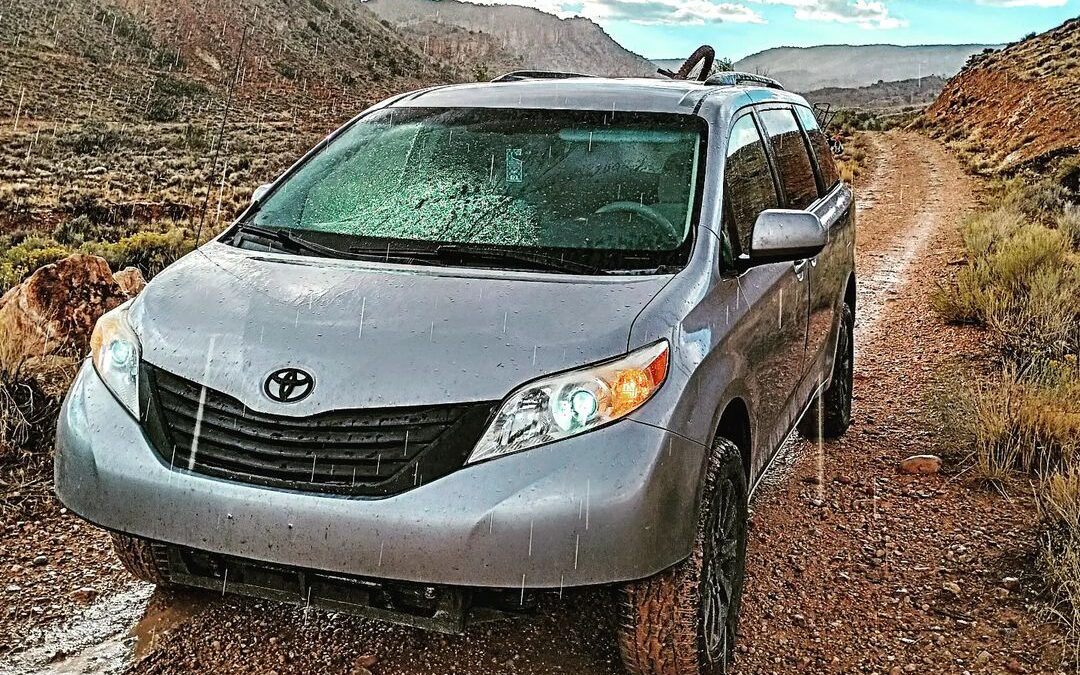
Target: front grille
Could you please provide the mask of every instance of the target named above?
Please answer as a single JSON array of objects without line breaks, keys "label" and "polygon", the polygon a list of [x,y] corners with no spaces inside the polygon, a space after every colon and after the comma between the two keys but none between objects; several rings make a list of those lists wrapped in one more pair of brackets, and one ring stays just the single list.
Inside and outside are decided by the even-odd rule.
[{"label": "front grille", "polygon": [[334,411],[306,417],[271,415],[252,411],[234,398],[144,363],[143,374],[147,433],[161,458],[172,467],[239,481],[305,491],[376,496],[395,494],[433,480],[461,467],[482,432],[495,404],[491,402],[482,403]]}]

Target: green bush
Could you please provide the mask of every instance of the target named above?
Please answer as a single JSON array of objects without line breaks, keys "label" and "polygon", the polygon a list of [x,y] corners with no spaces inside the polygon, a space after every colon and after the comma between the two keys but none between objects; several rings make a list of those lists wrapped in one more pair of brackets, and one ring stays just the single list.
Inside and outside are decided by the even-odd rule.
[{"label": "green bush", "polygon": [[81,251],[103,257],[114,271],[131,266],[136,267],[148,278],[156,274],[180,257],[193,249],[194,241],[185,230],[175,229],[165,233],[151,232],[140,232],[112,243],[93,242],[82,245]]},{"label": "green bush", "polygon": [[59,244],[54,240],[37,237],[27,237],[18,244],[6,246],[0,254],[0,294],[18,283],[38,268],[56,261],[65,257],[71,253],[70,249]]}]

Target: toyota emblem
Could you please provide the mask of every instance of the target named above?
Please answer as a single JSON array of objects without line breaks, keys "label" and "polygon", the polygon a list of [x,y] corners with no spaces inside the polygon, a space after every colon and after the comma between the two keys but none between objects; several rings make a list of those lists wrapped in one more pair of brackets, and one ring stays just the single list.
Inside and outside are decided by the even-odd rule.
[{"label": "toyota emblem", "polygon": [[314,377],[308,372],[295,368],[282,368],[270,374],[265,381],[263,389],[266,396],[274,401],[282,403],[294,403],[305,399],[313,390],[315,382]]}]

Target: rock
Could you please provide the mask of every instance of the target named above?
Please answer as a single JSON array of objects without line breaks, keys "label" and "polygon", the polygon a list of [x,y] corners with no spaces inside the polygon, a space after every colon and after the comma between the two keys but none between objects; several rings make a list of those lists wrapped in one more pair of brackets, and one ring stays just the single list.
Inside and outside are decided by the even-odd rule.
[{"label": "rock", "polygon": [[82,587],[70,593],[70,597],[79,602],[90,602],[99,595],[97,590],[91,587]]},{"label": "rock", "polygon": [[113,277],[123,293],[129,298],[133,297],[139,293],[146,285],[146,281],[139,269],[134,267],[127,267],[114,274]]},{"label": "rock", "polygon": [[32,561],[32,565],[37,566],[45,566],[48,562],[48,558],[44,555],[37,555]]},{"label": "rock", "polygon": [[1003,586],[1010,591],[1014,591],[1020,588],[1020,579],[1016,577],[1005,577],[1002,581]]},{"label": "rock", "polygon": [[961,589],[957,583],[950,581],[948,581],[942,584],[942,589],[949,593],[955,597],[959,597],[961,593]]},{"label": "rock", "polygon": [[1026,668],[1015,658],[1013,658],[1006,664],[1006,668],[1009,672],[1014,673],[1023,673],[1027,672]]},{"label": "rock", "polygon": [[933,455],[917,455],[909,457],[901,462],[899,466],[900,472],[906,474],[935,474],[939,472],[942,466],[942,461],[940,457]]},{"label": "rock", "polygon": [[975,662],[977,666],[981,667],[986,665],[990,662],[991,658],[991,654],[987,651],[983,650],[978,654]]},{"label": "rock", "polygon": [[0,356],[0,369],[13,370],[28,359],[60,354],[84,355],[88,349],[91,332],[98,318],[127,299],[114,278],[107,262],[101,257],[83,254],[74,254],[55,263],[44,266],[0,297],[0,331],[4,348]]},{"label": "rock", "polygon": [[354,665],[364,668],[370,668],[378,662],[378,657],[372,654],[361,655],[356,661]]}]

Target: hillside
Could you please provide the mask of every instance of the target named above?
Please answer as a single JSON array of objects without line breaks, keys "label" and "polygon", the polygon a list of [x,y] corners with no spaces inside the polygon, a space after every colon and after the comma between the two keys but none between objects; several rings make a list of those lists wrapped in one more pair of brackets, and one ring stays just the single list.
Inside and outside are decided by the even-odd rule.
[{"label": "hillside", "polygon": [[783,47],[766,50],[735,62],[734,66],[736,70],[761,74],[775,78],[794,91],[804,92],[829,87],[863,87],[882,81],[897,81],[937,75],[948,78],[958,73],[970,57],[990,47],[986,45],[937,45],[915,46],[875,45],[861,46],[830,45],[805,48]]},{"label": "hillside", "polygon": [[[365,0],[364,5],[399,28],[417,36],[421,44],[430,44],[453,60],[460,54],[473,54],[478,47],[487,51],[488,62],[482,66],[492,74],[515,67],[546,70],[562,70],[612,76],[655,76],[655,65],[620,46],[599,25],[585,18],[560,18],[536,9],[512,5],[479,5],[452,0]],[[499,50],[489,49],[494,44]]]},{"label": "hillside", "polygon": [[[213,204],[211,226],[228,221],[255,185],[269,181],[326,133],[372,103],[391,94],[437,82],[472,79],[468,60],[449,63],[426,53],[355,0],[94,0],[62,4],[51,0],[26,0],[5,5],[0,22],[0,234],[59,231],[61,239],[73,237],[69,220],[81,217],[77,229],[92,225],[101,236],[116,237],[158,226],[163,218],[196,230],[205,203]],[[233,90],[232,111],[219,149],[217,138],[229,89]]]},{"label": "hillside", "polygon": [[991,167],[1008,170],[1029,163],[1040,163],[1055,157],[1080,153],[1080,19],[1074,19],[1053,30],[1012,45],[1001,51],[977,57],[967,68],[948,83],[938,100],[927,110],[927,120],[950,140],[962,145],[962,150],[979,157]]},{"label": "hillside", "polygon": [[911,79],[892,82],[879,82],[866,87],[848,88],[829,87],[804,93],[805,97],[813,103],[826,103],[839,108],[861,108],[875,110],[886,110],[902,108],[910,106],[925,106],[935,101],[945,85],[946,80],[938,75],[917,79]]}]

